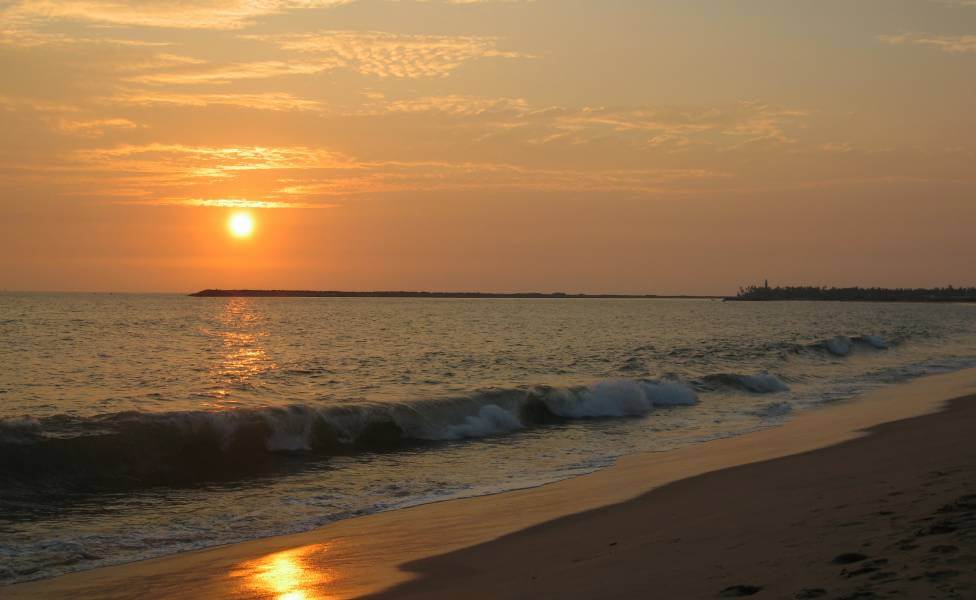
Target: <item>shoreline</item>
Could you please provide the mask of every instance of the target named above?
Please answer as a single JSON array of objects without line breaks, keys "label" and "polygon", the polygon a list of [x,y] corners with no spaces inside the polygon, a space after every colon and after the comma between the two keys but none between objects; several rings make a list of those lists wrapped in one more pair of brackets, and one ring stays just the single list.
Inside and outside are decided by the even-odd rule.
[{"label": "shoreline", "polygon": [[3,587],[6,598],[85,596],[107,598],[127,598],[136,596],[241,598],[274,597],[280,593],[303,591],[306,598],[353,598],[408,584],[417,575],[403,570],[404,566],[491,542],[555,520],[630,501],[669,484],[702,475],[826,448],[865,436],[864,429],[939,411],[948,400],[976,392],[976,368],[948,374],[931,376],[874,391],[863,396],[800,415],[780,427],[699,444],[669,452],[635,455],[622,458],[614,465],[589,474],[534,488],[422,505],[340,521],[306,533],[255,540]]},{"label": "shoreline", "polygon": [[813,451],[735,467],[676,481],[629,501],[564,517],[479,545],[408,564],[403,568],[417,576],[389,590],[368,596],[372,600],[480,598],[712,598],[738,597],[853,600],[891,597],[969,600],[976,596],[976,449],[971,435],[976,426],[975,394],[950,401],[943,411],[870,427],[867,435]]}]

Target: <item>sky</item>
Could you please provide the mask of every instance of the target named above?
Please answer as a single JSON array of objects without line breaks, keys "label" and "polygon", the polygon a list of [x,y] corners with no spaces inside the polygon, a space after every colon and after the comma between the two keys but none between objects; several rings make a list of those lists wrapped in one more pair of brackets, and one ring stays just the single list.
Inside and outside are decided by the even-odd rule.
[{"label": "sky", "polygon": [[[377,290],[508,291],[725,294],[767,278],[774,284],[917,286],[976,285],[976,0],[40,0],[0,0],[0,290],[183,292],[212,287]],[[254,234],[240,239],[228,233],[227,220],[242,210],[253,218]]]}]

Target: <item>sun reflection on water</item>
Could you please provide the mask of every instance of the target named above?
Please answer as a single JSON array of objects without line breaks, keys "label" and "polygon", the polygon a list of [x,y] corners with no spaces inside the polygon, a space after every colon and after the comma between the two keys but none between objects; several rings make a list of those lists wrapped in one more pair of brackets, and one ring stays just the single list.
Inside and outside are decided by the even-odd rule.
[{"label": "sun reflection on water", "polygon": [[207,395],[218,399],[217,407],[224,405],[226,399],[233,395],[232,390],[250,389],[259,384],[261,374],[277,369],[277,365],[264,348],[263,339],[268,336],[268,332],[263,326],[264,317],[250,298],[230,298],[223,306],[216,318],[220,328],[206,332],[218,339],[220,345],[217,351],[217,359],[209,370],[214,386]]},{"label": "sun reflection on water", "polygon": [[318,544],[275,553],[241,565],[234,575],[244,579],[243,587],[249,592],[264,598],[272,598],[276,600],[328,600],[333,597],[324,589],[334,578],[330,570],[315,567],[311,559],[312,555],[323,553],[328,549],[328,544]]}]

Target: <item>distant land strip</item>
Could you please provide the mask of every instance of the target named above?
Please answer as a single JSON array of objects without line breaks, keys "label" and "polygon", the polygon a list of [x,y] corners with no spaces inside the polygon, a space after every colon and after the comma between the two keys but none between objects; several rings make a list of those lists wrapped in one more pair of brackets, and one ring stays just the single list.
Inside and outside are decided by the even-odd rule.
[{"label": "distant land strip", "polygon": [[953,302],[976,303],[976,288],[920,288],[912,289],[864,288],[856,287],[844,288],[801,286],[789,287],[750,286],[740,289],[736,296],[628,294],[582,294],[529,292],[523,293],[399,291],[280,290],[228,289],[207,289],[189,295],[196,297],[342,298],[499,299],[713,299],[748,302],[765,301],[830,301],[853,302],[913,302],[942,303]]},{"label": "distant land strip", "polygon": [[669,299],[722,299],[724,296],[680,295],[639,295],[617,294],[579,294],[557,293],[507,293],[461,292],[397,291],[329,291],[294,290],[254,290],[244,289],[236,290],[208,289],[191,294],[192,297],[251,297],[316,298],[421,298],[444,299],[475,299],[479,298],[492,299]]},{"label": "distant land strip", "polygon": [[859,302],[934,302],[939,303],[962,302],[967,303],[976,302],[976,287],[912,288],[873,288],[851,287],[844,288],[804,286],[771,287],[767,284],[760,286],[750,286],[740,289],[737,295],[725,299],[731,301],[836,301]]}]

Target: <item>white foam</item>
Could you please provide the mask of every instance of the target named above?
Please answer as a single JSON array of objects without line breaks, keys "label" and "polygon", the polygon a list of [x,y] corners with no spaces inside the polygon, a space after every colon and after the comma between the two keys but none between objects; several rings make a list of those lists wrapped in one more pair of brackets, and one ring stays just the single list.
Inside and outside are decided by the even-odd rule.
[{"label": "white foam", "polygon": [[697,404],[699,400],[696,392],[690,387],[678,381],[663,381],[659,382],[642,382],[642,383],[655,406],[688,406]]},{"label": "white foam", "polygon": [[656,405],[663,406],[691,405],[697,403],[697,394],[689,387],[677,381],[654,382],[619,379],[611,379],[598,382],[582,389],[572,390],[555,390],[546,396],[544,401],[548,409],[556,415],[568,418],[622,417],[645,415]]},{"label": "white foam", "polygon": [[477,415],[468,416],[462,423],[448,427],[439,434],[435,434],[435,439],[452,439],[477,438],[511,432],[523,428],[523,424],[516,415],[494,404],[482,406]]}]

